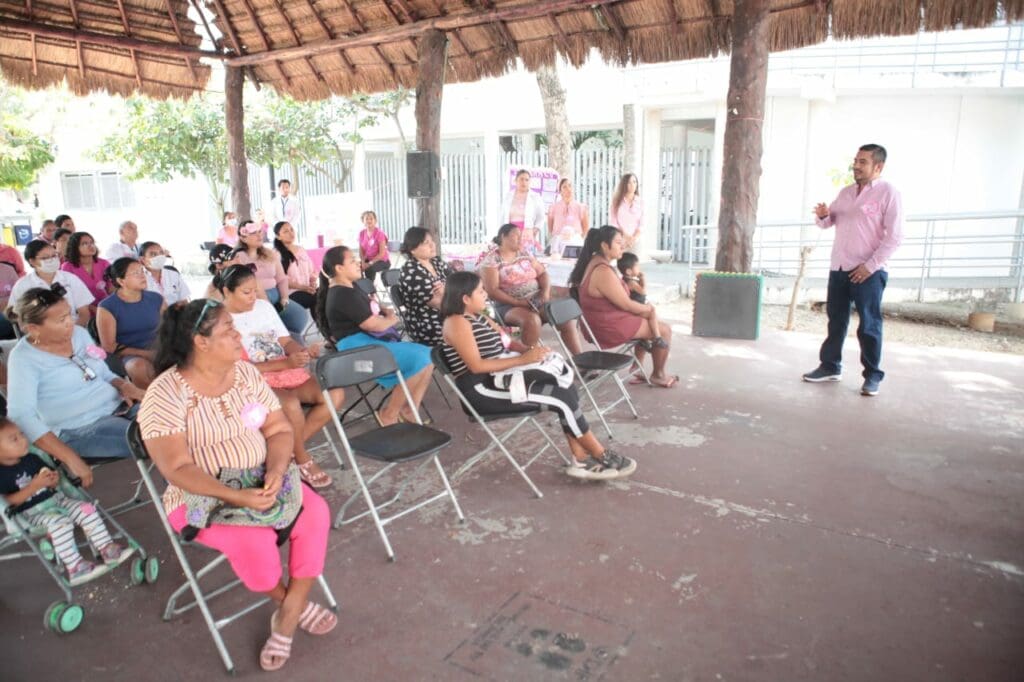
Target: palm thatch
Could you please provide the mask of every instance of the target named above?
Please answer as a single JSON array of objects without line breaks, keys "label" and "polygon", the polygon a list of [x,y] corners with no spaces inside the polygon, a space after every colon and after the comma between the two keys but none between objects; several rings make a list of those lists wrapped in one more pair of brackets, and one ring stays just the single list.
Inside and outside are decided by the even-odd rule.
[{"label": "palm thatch", "polygon": [[[709,57],[729,51],[732,0],[116,0],[0,0],[0,70],[8,80],[30,87],[44,87],[65,79],[73,91],[105,90],[125,94],[138,91],[155,97],[186,96],[205,87],[211,69],[199,59],[216,59],[245,68],[248,77],[300,100],[415,86],[418,74],[417,40],[428,29],[441,29],[448,36],[447,82],[467,82],[505,73],[520,60],[529,69],[551,64],[560,57],[579,67],[594,48],[608,62],[622,65]],[[772,0],[770,44],[774,52],[819,43],[827,37],[852,38],[989,25],[1000,19],[1024,19],[1024,0]],[[201,51],[201,33],[214,48]]]}]

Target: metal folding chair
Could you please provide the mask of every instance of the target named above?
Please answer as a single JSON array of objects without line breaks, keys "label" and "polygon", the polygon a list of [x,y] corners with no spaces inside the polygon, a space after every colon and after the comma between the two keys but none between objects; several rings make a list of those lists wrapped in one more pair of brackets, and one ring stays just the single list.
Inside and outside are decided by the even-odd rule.
[{"label": "metal folding chair", "polygon": [[[609,437],[614,438],[613,433],[604,415],[625,400],[635,419],[638,415],[627,389],[618,374],[623,369],[637,367],[646,379],[646,374],[634,354],[602,350],[586,351],[573,355],[559,334],[558,339],[564,353],[573,367],[587,396],[594,408]],[[550,301],[545,304],[545,313],[553,325],[557,326],[578,319],[585,329],[585,337],[595,339],[578,303],[572,297]],[[603,408],[598,404],[593,391],[610,378],[619,389],[620,397]],[[595,377],[588,381],[584,379],[583,372],[596,373]]]},{"label": "metal folding chair", "polygon": [[[236,578],[206,593],[202,589],[200,581],[226,561],[226,556],[221,554],[198,569],[194,570],[184,550],[185,545],[193,545],[211,552],[216,551],[196,543],[187,543],[181,539],[170,524],[151,473],[150,458],[137,423],[132,423],[127,436],[129,446],[145,485],[175,554],[187,581],[173,592],[167,602],[162,620],[168,621],[194,608],[199,609],[224,665],[230,675],[234,673],[234,665],[220,632],[226,626],[270,601],[268,597],[261,597],[236,612],[215,620],[209,608],[209,601],[241,585],[241,581]],[[320,575],[317,580],[330,609],[337,612],[338,605],[325,579]],[[181,606],[177,603],[190,590],[194,599]]]},{"label": "metal folding chair", "polygon": [[[450,444],[452,435],[423,425],[403,377],[392,354],[383,346],[368,345],[324,356],[317,360],[315,373],[331,412],[334,425],[360,489],[347,499],[337,513],[334,524],[336,529],[370,514],[386,549],[389,560],[393,561],[395,556],[385,529],[386,525],[418,509],[446,497],[450,499],[459,520],[464,521],[463,513],[437,454]],[[350,438],[342,424],[340,417],[328,398],[328,391],[335,388],[345,388],[394,374],[416,417],[416,424],[401,422],[365,432]],[[381,516],[381,510],[397,502],[421,470],[432,461],[445,490],[388,516]],[[368,487],[397,465],[420,460],[419,465],[406,476],[390,499],[377,504]],[[385,464],[379,471],[365,479],[356,459],[356,455]],[[347,519],[344,514],[361,493],[368,509]]]},{"label": "metal folding chair", "polygon": [[381,277],[384,287],[390,292],[393,287],[394,287],[400,284],[401,270],[396,268],[392,268],[382,273]]},{"label": "metal folding chair", "polygon": [[[396,313],[403,324],[403,333],[408,337],[408,331],[409,327],[405,319],[406,309],[405,299],[400,285],[397,284],[390,287],[390,294],[393,305],[394,304]],[[453,408],[445,392],[442,387],[437,375],[433,373],[432,380],[449,409]]]},{"label": "metal folding chair", "polygon": [[[525,470],[549,448],[553,448],[565,464],[572,463],[535,419],[543,410],[538,405],[524,404],[506,412],[483,414],[479,413],[458,387],[440,348],[435,347],[432,351],[432,358],[435,368],[442,373],[446,382],[459,399],[468,418],[480,425],[491,439],[491,443],[467,460],[452,477],[457,478],[468,471],[497,447],[538,498],[544,497]],[[541,434],[546,443],[522,465],[513,457],[506,446],[506,442],[528,422]],[[491,428],[490,424],[502,420],[515,420],[514,424],[500,436]]]}]

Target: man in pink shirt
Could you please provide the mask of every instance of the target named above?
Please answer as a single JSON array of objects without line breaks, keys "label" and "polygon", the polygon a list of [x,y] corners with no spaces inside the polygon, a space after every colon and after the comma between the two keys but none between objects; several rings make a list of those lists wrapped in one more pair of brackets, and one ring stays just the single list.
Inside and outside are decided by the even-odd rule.
[{"label": "man in pink shirt", "polygon": [[880,369],[882,338],[881,298],[888,278],[884,265],[902,241],[902,209],[900,193],[891,185],[880,178],[887,156],[884,146],[868,144],[859,148],[853,163],[854,184],[842,189],[830,206],[820,202],[814,209],[817,225],[824,229],[835,226],[836,231],[832,252],[827,298],[828,332],[819,354],[820,366],[802,377],[807,382],[839,381],[841,377],[842,349],[849,323],[851,303],[856,305],[860,319],[857,331],[864,377],[861,395],[876,396],[885,373]]}]

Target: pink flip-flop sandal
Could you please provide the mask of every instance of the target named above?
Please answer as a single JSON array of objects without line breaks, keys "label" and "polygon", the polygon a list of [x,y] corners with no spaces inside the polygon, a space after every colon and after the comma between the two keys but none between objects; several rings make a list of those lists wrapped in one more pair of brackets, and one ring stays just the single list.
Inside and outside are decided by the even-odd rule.
[{"label": "pink flip-flop sandal", "polygon": [[318,636],[327,634],[337,626],[338,622],[337,616],[327,608],[320,605],[314,602],[308,602],[299,619],[298,627],[309,634]]}]

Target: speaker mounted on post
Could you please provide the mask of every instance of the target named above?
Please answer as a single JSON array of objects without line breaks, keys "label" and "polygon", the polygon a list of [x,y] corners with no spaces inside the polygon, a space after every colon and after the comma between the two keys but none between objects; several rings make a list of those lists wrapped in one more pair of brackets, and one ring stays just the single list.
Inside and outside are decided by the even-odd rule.
[{"label": "speaker mounted on post", "polygon": [[409,198],[428,198],[437,196],[440,190],[440,165],[438,155],[431,151],[409,151],[406,156],[407,188]]}]

